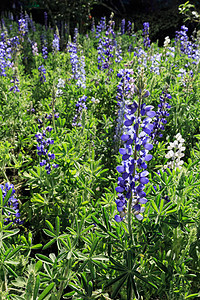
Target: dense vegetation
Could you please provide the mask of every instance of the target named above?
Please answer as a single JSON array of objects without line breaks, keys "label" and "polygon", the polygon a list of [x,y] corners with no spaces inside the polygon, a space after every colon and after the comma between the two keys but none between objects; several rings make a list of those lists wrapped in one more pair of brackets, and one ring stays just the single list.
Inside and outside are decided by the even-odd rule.
[{"label": "dense vegetation", "polygon": [[143,31],[135,32],[131,23],[123,20],[120,28],[115,28],[112,13],[109,21],[102,18],[98,25],[93,22],[91,32],[80,36],[76,27],[72,38],[63,30],[59,32],[48,27],[47,15],[45,15],[45,26],[35,24],[27,14],[22,14],[16,23],[11,14],[1,20],[0,59],[0,218],[0,299],[25,299],[29,300],[56,299],[176,299],[199,299],[200,250],[200,173],[200,120],[199,116],[200,106],[199,96],[200,80],[199,72],[200,52],[198,30],[188,37],[188,28],[184,25],[177,30],[172,41],[167,37],[162,48],[151,42],[148,34],[152,24],[145,22]]}]

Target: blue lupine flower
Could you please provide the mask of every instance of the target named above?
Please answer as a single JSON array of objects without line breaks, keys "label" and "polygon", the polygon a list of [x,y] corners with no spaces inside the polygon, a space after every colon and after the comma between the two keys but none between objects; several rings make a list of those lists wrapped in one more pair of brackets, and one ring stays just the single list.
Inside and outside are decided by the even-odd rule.
[{"label": "blue lupine flower", "polygon": [[58,52],[60,48],[59,43],[59,38],[57,34],[54,34],[54,38],[52,44],[52,48],[54,53],[57,53]]},{"label": "blue lupine flower", "polygon": [[83,96],[79,98],[78,102],[76,104],[76,108],[75,117],[74,115],[72,126],[76,126],[80,127],[82,126],[81,121],[82,117],[82,113],[83,109],[87,109],[87,106],[85,104],[87,97],[88,96],[83,95]]},{"label": "blue lupine flower", "polygon": [[124,35],[125,33],[125,19],[122,19],[121,24],[121,35]]},{"label": "blue lupine flower", "polygon": [[97,46],[98,54],[98,68],[99,70],[103,70],[108,69],[110,73],[111,72],[113,71],[111,67],[113,62],[113,58],[115,58],[115,62],[120,62],[122,59],[121,54],[121,50],[118,48],[117,47],[116,36],[114,31],[112,27],[114,23],[111,18],[110,23],[110,24],[105,34],[106,36],[99,39],[98,48]]},{"label": "blue lupine flower", "polygon": [[6,207],[8,207],[14,210],[15,212],[14,214],[10,212],[8,214],[9,216],[5,218],[5,224],[14,223],[19,224],[19,225],[23,223],[24,222],[20,220],[19,206],[19,202],[18,201],[15,197],[14,194],[15,194],[15,190],[13,184],[6,183],[4,187],[4,185],[0,185],[0,189],[2,190],[3,201],[3,203],[5,198],[7,194],[7,193],[11,188],[12,190],[12,192],[10,197],[6,205]]},{"label": "blue lupine flower", "polygon": [[45,42],[42,47],[42,55],[43,59],[47,59],[48,57],[48,52],[47,47]]},{"label": "blue lupine flower", "polygon": [[[58,165],[51,162],[55,159],[55,154],[50,152],[49,153],[49,149],[50,145],[54,144],[54,140],[50,138],[50,132],[52,131],[52,127],[48,126],[41,132],[43,133],[39,132],[35,135],[38,145],[37,143],[37,153],[41,158],[40,166],[45,166],[45,170],[46,170],[48,175],[49,173],[50,175],[52,168],[56,168],[60,165]],[[41,128],[42,123],[43,124],[42,120],[38,119],[39,124],[38,128]]]},{"label": "blue lupine flower", "polygon": [[72,78],[78,81],[76,83],[78,87],[86,88],[85,81],[86,83],[85,70],[85,57],[83,56],[82,55],[79,59],[77,52],[77,45],[74,43],[69,43],[68,47],[69,49],[70,56],[70,60],[72,67],[72,71],[73,75]]},{"label": "blue lupine flower", "polygon": [[34,43],[32,43],[32,50],[33,56],[37,56],[38,55],[38,51],[37,44],[36,42]]},{"label": "blue lupine flower", "polygon": [[73,41],[76,45],[77,42],[78,34],[78,28],[75,28],[74,30],[74,34]]},{"label": "blue lupine flower", "polygon": [[70,56],[70,60],[72,67],[73,78],[76,79],[78,79],[79,75],[78,71],[79,67],[79,62],[77,52],[77,45],[74,43],[69,43],[68,45]]},{"label": "blue lupine flower", "polygon": [[17,74],[16,74],[12,76],[14,77],[13,78],[10,82],[14,84],[9,90],[15,92],[13,93],[17,92],[20,92],[18,85],[19,87],[19,81],[17,77]]},{"label": "blue lupine flower", "polygon": [[92,18],[91,31],[93,34],[95,31],[95,23],[94,18]]},{"label": "blue lupine flower", "polygon": [[[122,174],[118,179],[118,185],[116,189],[118,196],[116,200],[117,208],[119,214],[114,217],[117,222],[121,222],[126,214],[127,201],[131,198],[132,200],[132,209],[134,214],[138,220],[142,220],[143,216],[140,214],[144,212],[144,208],[142,205],[147,202],[146,195],[144,191],[145,184],[149,182],[148,176],[149,172],[147,170],[147,162],[151,160],[153,156],[148,152],[152,150],[153,146],[150,142],[150,135],[153,129],[152,118],[157,114],[152,110],[154,106],[148,105],[147,107],[145,103],[136,103],[134,100],[132,104],[131,102],[125,104],[124,125],[124,130],[121,139],[124,143],[124,147],[119,149],[119,151],[122,156],[122,165],[117,166],[117,171]],[[140,99],[150,96],[148,91],[143,92],[139,91]]]},{"label": "blue lupine flower", "polygon": [[[141,48],[137,49],[135,49],[134,56],[136,56],[138,59],[138,64],[143,66],[145,69],[147,66],[147,53]],[[142,68],[139,66],[138,69],[139,70]]]},{"label": "blue lupine flower", "polygon": [[132,30],[132,25],[131,21],[128,21],[127,30],[128,35],[131,36]]},{"label": "blue lupine flower", "polygon": [[86,83],[85,68],[85,57],[83,56],[81,56],[79,60],[79,75],[76,85],[79,87],[81,87],[85,89],[86,88],[86,84],[84,83]]},{"label": "blue lupine flower", "polygon": [[116,131],[116,135],[114,136],[115,140],[119,140],[120,136],[121,138],[121,133],[123,129],[124,118],[125,108],[125,104],[130,94],[131,87],[130,84],[130,73],[132,73],[128,70],[120,70],[120,71],[117,75],[121,80],[117,87],[117,95],[116,97],[118,101],[117,104],[119,106],[117,122]]},{"label": "blue lupine flower", "polygon": [[19,29],[18,27],[19,32],[23,37],[28,31],[27,21],[26,20],[22,18],[23,19],[18,20]]},{"label": "blue lupine flower", "polygon": [[48,16],[47,12],[44,12],[44,20],[45,26],[45,30],[47,30],[47,24]]},{"label": "blue lupine flower", "polygon": [[105,29],[106,31],[106,21],[105,17],[102,17],[99,24],[96,26],[96,38],[100,38],[100,33],[104,31]]},{"label": "blue lupine flower", "polygon": [[199,63],[200,59],[200,53],[197,45],[193,42],[189,41],[187,34],[188,29],[185,25],[181,26],[181,30],[176,32],[175,42],[176,46],[179,42],[180,43],[180,47],[181,53],[183,53],[187,55],[189,59],[193,59],[192,64],[198,65],[197,64]]},{"label": "blue lupine flower", "polygon": [[162,53],[157,53],[150,58],[150,59],[152,63],[150,68],[151,72],[153,72],[158,75],[160,75],[160,67],[159,69],[160,62],[162,55]]},{"label": "blue lupine flower", "polygon": [[40,80],[42,83],[46,82],[46,78],[45,73],[46,75],[46,70],[43,65],[39,66],[38,68],[40,79]]},{"label": "blue lupine flower", "polygon": [[166,92],[163,91],[161,96],[160,97],[160,104],[158,104],[158,109],[155,116],[153,124],[153,130],[150,135],[155,144],[156,142],[157,144],[157,138],[163,136],[161,132],[165,129],[164,126],[167,122],[166,117],[170,116],[169,115],[169,113],[167,110],[171,108],[171,104],[170,106],[168,102],[165,102],[169,100],[172,98],[170,94]]},{"label": "blue lupine flower", "polygon": [[144,40],[143,41],[145,49],[149,48],[150,46],[149,31],[149,24],[150,23],[146,22],[144,23],[143,24],[143,36]]}]

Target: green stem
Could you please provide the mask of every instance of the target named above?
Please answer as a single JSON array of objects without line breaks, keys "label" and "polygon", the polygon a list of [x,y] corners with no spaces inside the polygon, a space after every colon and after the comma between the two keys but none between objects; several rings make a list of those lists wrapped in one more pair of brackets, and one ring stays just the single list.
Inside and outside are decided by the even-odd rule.
[{"label": "green stem", "polygon": [[9,180],[7,176],[4,168],[2,169],[3,173],[4,176],[8,183],[9,181]]},{"label": "green stem", "polygon": [[[64,284],[65,280],[61,280],[58,293],[57,297],[59,297],[56,299],[60,300],[61,299],[64,287]],[[70,270],[71,259],[69,259],[65,270],[64,275],[63,277],[66,278],[68,277],[68,274]]]},{"label": "green stem", "polygon": [[[135,245],[135,243],[133,237],[131,222],[132,210],[132,205],[133,195],[131,190],[131,196],[128,202],[128,226],[129,234],[132,244]],[[134,156],[134,162],[133,177],[135,177],[136,166],[137,154],[136,145],[135,143]],[[138,110],[137,119],[139,118],[140,113],[140,109],[142,101],[142,91],[139,96]],[[139,125],[136,132],[136,137],[138,137],[139,129]]]}]

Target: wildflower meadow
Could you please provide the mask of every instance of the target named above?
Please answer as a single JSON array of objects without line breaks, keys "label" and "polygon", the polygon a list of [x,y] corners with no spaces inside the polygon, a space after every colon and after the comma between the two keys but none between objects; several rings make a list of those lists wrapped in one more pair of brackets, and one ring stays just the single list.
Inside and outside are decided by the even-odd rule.
[{"label": "wildflower meadow", "polygon": [[[78,24],[70,35],[66,28],[51,27],[47,13],[44,14],[44,25],[35,22],[25,10],[17,17],[6,11],[0,21],[0,235],[0,299],[19,300],[51,300],[72,299],[173,300],[200,299],[200,102],[200,33],[198,29],[200,18],[197,11],[193,11],[191,17],[196,23],[196,28],[191,34],[186,22],[171,37],[166,36],[162,47],[151,41],[151,23],[147,20],[143,25],[143,30],[135,31],[133,22],[124,18],[117,23],[113,12],[109,18],[92,19],[86,33],[80,33]],[[188,12],[192,6],[183,5],[179,8],[182,13]]]}]

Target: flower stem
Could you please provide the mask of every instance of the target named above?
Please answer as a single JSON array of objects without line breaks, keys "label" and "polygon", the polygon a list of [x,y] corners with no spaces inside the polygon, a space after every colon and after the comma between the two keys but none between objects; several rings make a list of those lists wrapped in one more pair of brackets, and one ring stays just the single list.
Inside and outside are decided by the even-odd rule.
[{"label": "flower stem", "polygon": [[[128,229],[130,238],[133,245],[135,245],[134,239],[133,237],[131,221],[132,210],[132,206],[133,194],[131,189],[131,196],[128,202]],[[136,165],[137,155],[136,144],[135,142],[134,157],[134,165],[133,174],[133,178],[135,177]],[[140,93],[139,97],[138,110],[137,117],[137,121],[138,121],[140,113],[140,109],[142,101],[142,94]],[[138,126],[136,133],[136,138],[138,137],[139,131],[139,123]]]}]

